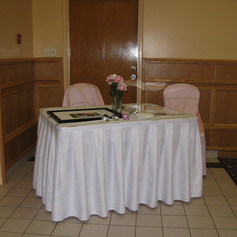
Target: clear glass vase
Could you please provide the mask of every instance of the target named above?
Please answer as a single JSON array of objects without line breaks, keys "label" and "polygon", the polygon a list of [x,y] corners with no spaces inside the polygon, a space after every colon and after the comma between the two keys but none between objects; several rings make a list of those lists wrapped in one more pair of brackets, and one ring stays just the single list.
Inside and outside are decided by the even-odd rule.
[{"label": "clear glass vase", "polygon": [[122,96],[118,95],[117,96],[113,96],[112,103],[112,110],[117,112],[120,113],[122,112]]}]

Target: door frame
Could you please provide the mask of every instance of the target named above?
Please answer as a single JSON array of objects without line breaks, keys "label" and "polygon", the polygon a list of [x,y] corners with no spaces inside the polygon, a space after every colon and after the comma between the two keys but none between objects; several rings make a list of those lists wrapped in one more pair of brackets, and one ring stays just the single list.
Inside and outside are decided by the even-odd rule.
[{"label": "door frame", "polygon": [[[64,91],[70,84],[70,46],[69,19],[69,0],[65,0],[67,1],[63,1],[63,32],[63,47],[64,77]],[[142,61],[143,53],[142,55],[143,47],[143,20],[144,4],[144,0],[138,0],[138,49],[137,70],[137,103],[141,103],[142,87],[142,80],[143,74],[142,65]]]}]

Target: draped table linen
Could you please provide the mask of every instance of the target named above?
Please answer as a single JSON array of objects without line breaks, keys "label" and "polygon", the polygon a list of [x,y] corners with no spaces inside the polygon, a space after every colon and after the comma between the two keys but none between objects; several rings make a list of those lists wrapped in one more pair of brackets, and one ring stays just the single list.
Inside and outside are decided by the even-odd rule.
[{"label": "draped table linen", "polygon": [[83,221],[88,220],[91,215],[107,216],[109,210],[114,210],[120,214],[125,213],[125,208],[135,211],[139,209],[139,204],[145,204],[153,208],[158,205],[158,200],[170,205],[176,200],[188,202],[193,198],[202,196],[202,161],[200,137],[197,118],[192,116],[174,117],[163,117],[151,120],[137,120],[102,122],[104,121],[73,123],[75,124],[58,124],[47,115],[47,109],[41,109],[38,126],[38,137],[36,150],[33,185],[37,196],[41,196],[46,210],[52,212],[52,221],[60,221],[71,216],[76,217]]}]

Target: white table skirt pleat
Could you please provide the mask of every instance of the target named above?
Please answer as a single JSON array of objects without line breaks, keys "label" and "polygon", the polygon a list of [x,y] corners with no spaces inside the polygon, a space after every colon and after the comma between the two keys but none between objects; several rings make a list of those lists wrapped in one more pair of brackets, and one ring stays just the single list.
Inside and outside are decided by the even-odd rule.
[{"label": "white table skirt pleat", "polygon": [[181,200],[188,203],[192,197],[202,197],[202,161],[199,129],[196,117],[142,121],[125,121],[91,124],[76,127],[58,126],[42,109],[39,119],[37,143],[33,186],[36,191],[36,195],[41,196],[46,210],[52,212],[52,221],[60,221],[70,216],[76,217],[83,221],[88,220],[91,215],[95,214],[105,218],[110,210],[114,210],[119,213],[125,213],[126,207],[134,211],[138,210],[140,202],[154,208],[160,200],[170,205],[176,200]]}]

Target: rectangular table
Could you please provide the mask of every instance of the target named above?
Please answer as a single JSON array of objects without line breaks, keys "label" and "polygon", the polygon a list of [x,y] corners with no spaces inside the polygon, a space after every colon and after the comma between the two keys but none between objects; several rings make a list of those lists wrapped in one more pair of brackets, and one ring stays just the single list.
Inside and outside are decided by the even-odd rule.
[{"label": "rectangular table", "polygon": [[60,221],[71,216],[76,217],[83,221],[88,220],[91,215],[95,214],[105,218],[110,210],[114,210],[119,213],[125,213],[125,206],[133,211],[138,210],[141,203],[145,204],[152,208],[158,206],[158,200],[170,205],[177,199],[188,203],[192,197],[202,197],[202,162],[200,137],[197,118],[187,115],[165,116],[156,116],[150,120],[138,120],[134,119],[105,122],[99,121],[59,124],[46,113],[50,108],[40,110],[34,172],[33,187],[36,191],[36,195],[41,197],[46,210],[52,212],[52,221]]}]

